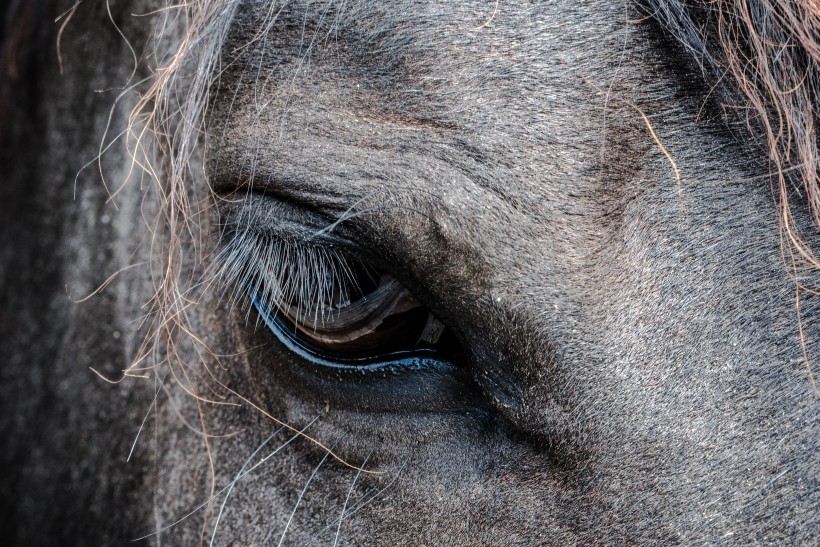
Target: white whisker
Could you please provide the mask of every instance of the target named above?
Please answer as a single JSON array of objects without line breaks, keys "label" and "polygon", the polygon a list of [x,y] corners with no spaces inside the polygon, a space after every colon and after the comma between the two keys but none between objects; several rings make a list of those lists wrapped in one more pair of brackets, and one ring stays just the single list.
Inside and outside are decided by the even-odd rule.
[{"label": "white whisker", "polygon": [[[304,486],[297,499],[296,503],[286,524],[278,543],[278,547],[281,547],[284,541],[287,532],[291,524],[299,506],[307,490],[313,479],[330,454],[330,452],[326,452],[324,456],[319,463],[314,469]],[[265,539],[265,543],[272,533],[274,528],[272,528],[269,532]],[[335,448],[335,444],[331,449]]]},{"label": "white whisker", "polygon": [[350,486],[341,511],[338,520],[338,525],[334,540],[333,547],[337,546],[340,535],[341,527],[348,503],[353,492],[358,479],[361,474],[361,470],[365,467],[372,451],[364,460],[361,466],[358,470]]},{"label": "white whisker", "polygon": [[144,535],[131,540],[133,542],[140,541],[157,535],[174,527],[207,506],[215,499],[230,488],[237,482],[260,466],[262,465],[296,439],[302,437],[304,433],[311,425],[317,421],[319,417],[317,416],[312,420],[303,428],[295,433],[285,442],[268,455],[217,492],[212,496],[197,506],[185,515],[168,525],[159,528],[153,532]]},{"label": "white whisker", "polygon": [[236,483],[243,476],[243,473],[248,465],[265,446],[278,434],[285,429],[283,425],[274,432],[261,444],[254,451],[246,460],[235,477],[231,482],[222,502],[215,521],[211,539],[209,543],[209,547],[213,546],[220,520],[228,500]]},{"label": "white whisker", "polygon": [[407,464],[409,460],[406,459],[389,483],[382,488],[376,491],[371,495],[372,490],[365,493],[352,508],[329,523],[313,536],[308,542],[304,543],[302,547],[306,547],[313,544],[325,532],[332,527],[338,525],[339,520],[354,514],[369,504],[393,485]]},{"label": "white whisker", "polygon": [[156,403],[159,394],[161,390],[161,387],[164,383],[166,375],[159,381],[159,386],[156,391],[147,411],[146,412],[137,432],[128,455],[126,459],[126,463],[129,463],[135,449],[141,433],[150,414]]}]

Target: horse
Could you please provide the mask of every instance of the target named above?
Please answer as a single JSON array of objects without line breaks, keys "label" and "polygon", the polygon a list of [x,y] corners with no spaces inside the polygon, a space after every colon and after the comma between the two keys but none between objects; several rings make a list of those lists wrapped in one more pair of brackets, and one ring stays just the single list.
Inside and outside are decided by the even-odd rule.
[{"label": "horse", "polygon": [[3,543],[9,545],[497,545],[816,544],[820,535],[820,409],[816,379],[820,354],[818,138],[820,11],[811,0],[438,1],[432,0],[10,1],[2,10],[0,89],[2,356],[0,403]]}]

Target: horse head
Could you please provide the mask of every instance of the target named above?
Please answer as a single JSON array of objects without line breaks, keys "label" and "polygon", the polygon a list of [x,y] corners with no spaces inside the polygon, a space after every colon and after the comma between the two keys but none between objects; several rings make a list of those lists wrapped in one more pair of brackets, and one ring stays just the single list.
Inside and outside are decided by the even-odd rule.
[{"label": "horse head", "polygon": [[9,6],[0,101],[7,183],[3,185],[3,405],[4,535],[14,544],[92,543],[409,545],[722,544],[811,544],[818,539],[820,409],[816,381],[820,336],[818,299],[817,110],[820,15],[812,2],[467,2],[342,0],[141,2],[139,6],[87,1]]}]

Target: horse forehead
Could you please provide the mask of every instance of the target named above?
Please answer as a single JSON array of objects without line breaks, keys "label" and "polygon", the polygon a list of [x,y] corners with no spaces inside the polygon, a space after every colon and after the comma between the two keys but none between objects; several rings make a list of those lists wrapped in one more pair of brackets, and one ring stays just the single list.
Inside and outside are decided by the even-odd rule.
[{"label": "horse forehead", "polygon": [[[590,0],[535,2],[498,3],[479,1],[458,2],[389,0],[358,0],[339,2],[296,0],[277,5],[266,2],[243,2],[233,21],[235,36],[242,35],[256,39],[264,46],[284,44],[302,54],[331,50],[339,53],[348,51],[353,46],[388,46],[390,50],[371,48],[357,52],[372,57],[413,53],[450,54],[456,51],[476,50],[479,45],[490,48],[498,59],[513,52],[534,47],[539,50],[546,43],[554,50],[566,49],[562,44],[570,44],[577,49],[587,52],[593,47],[608,44],[607,31],[616,31],[628,24],[628,5],[595,2]],[[595,38],[597,42],[580,42],[578,38]],[[278,25],[278,36],[266,33]],[[297,41],[290,40],[294,34],[282,34],[283,30],[296,34]],[[508,43],[510,38],[516,39],[514,43]]]},{"label": "horse forehead", "polygon": [[260,4],[250,4],[239,10],[226,50],[231,62],[224,73],[227,80],[244,88],[229,98],[233,106],[252,99],[255,116],[277,114],[293,121],[297,130],[300,116],[312,115],[330,131],[333,125],[344,123],[348,132],[363,120],[380,122],[378,138],[389,137],[389,128],[428,129],[458,128],[467,134],[495,130],[495,140],[504,145],[499,133],[507,133],[510,149],[524,150],[517,138],[540,144],[573,116],[577,124],[586,94],[596,93],[610,84],[623,49],[628,28],[623,7],[590,2],[564,2],[508,7],[502,3],[488,14],[485,3],[394,3],[355,2],[336,5],[292,2],[273,15]]},{"label": "horse forehead", "polygon": [[[591,170],[598,157],[606,98],[603,91],[614,78],[625,36],[626,13],[623,6],[588,2],[562,2],[491,9],[493,3],[387,2],[352,2],[336,9],[324,3],[291,2],[271,19],[264,2],[247,5],[238,14],[226,51],[244,51],[225,73],[224,86],[232,92],[220,92],[216,107],[227,128],[218,130],[224,145],[215,150],[220,168],[234,171],[253,161],[256,179],[312,179],[315,192],[347,193],[354,199],[387,191],[399,200],[418,202],[432,196],[449,216],[493,219],[515,229],[541,224],[549,212],[555,226],[564,214],[576,214],[589,205],[566,195],[593,192]],[[242,48],[259,37],[260,27],[266,27],[263,47]],[[623,110],[623,103],[607,105],[610,111]],[[557,216],[548,210],[550,204],[560,204]],[[223,172],[216,177],[235,177]]]}]

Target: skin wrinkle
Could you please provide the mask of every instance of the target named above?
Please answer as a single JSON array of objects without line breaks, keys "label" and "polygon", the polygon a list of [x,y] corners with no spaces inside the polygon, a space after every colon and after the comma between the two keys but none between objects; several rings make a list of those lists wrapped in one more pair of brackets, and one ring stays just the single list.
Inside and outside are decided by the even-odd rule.
[{"label": "skin wrinkle", "polygon": [[[56,56],[31,66],[40,94],[35,119],[15,112],[15,124],[29,124],[1,197],[2,320],[4,366],[0,368],[0,430],[17,444],[2,451],[3,537],[11,544],[202,544],[262,544],[268,535],[284,544],[462,545],[669,544],[814,544],[818,535],[818,404],[805,363],[818,352],[817,274],[807,250],[816,247],[811,175],[816,77],[811,3],[650,1],[639,5],[561,0],[537,3],[331,0],[108,3],[84,1],[62,34],[63,78]],[[250,309],[242,287],[254,284],[254,264],[289,264],[301,272],[288,290],[314,298],[320,253],[299,260],[299,241],[344,247],[388,270],[455,332],[469,353],[458,374],[343,376],[317,371],[278,344]],[[99,166],[109,180],[125,179],[112,209],[99,172],[81,171],[74,202],[70,183],[77,167],[97,154],[102,133],[124,134],[124,147],[106,147]],[[142,60],[122,100],[89,91],[122,86],[135,66],[121,30]],[[111,271],[120,271],[84,303],[67,303],[64,294],[90,294]],[[126,378],[112,386],[96,380],[90,366],[107,378],[126,368]],[[69,0],[47,7],[55,17],[73,7]],[[131,446],[144,421],[152,431],[141,440]],[[41,50],[53,52],[58,24]],[[124,254],[144,232],[146,245]]]}]

